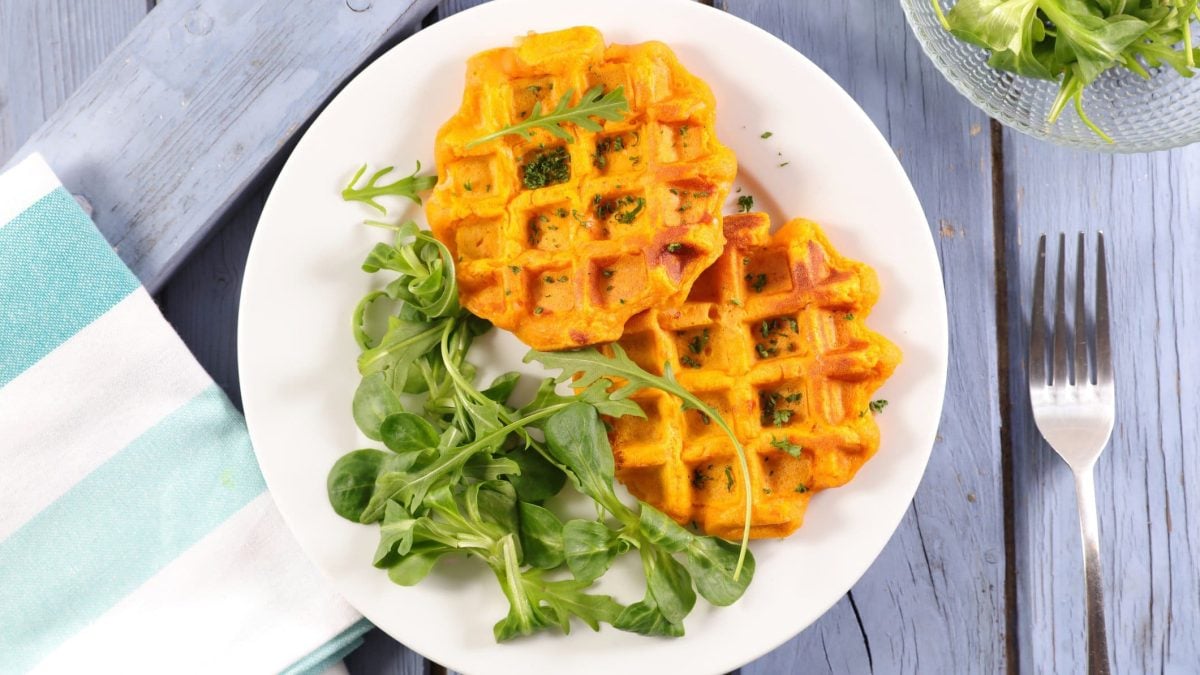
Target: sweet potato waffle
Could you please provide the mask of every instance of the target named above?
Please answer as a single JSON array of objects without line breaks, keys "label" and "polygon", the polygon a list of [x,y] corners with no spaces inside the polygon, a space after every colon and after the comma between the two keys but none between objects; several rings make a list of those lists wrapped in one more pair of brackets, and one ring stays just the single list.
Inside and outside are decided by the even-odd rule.
[{"label": "sweet potato waffle", "polygon": [[[529,346],[546,351],[616,340],[629,317],[651,307],[680,303],[702,271],[719,256],[724,246],[720,211],[736,172],[735,154],[719,143],[714,132],[715,101],[707,84],[685,71],[666,44],[606,45],[598,30],[583,27],[521,38],[516,47],[486,51],[470,58],[462,107],[438,132],[435,150],[439,179],[426,210],[431,229],[455,255],[461,300],[468,310],[514,333]],[[526,119],[540,101],[542,112],[553,110],[564,95],[574,103],[595,84],[610,92],[621,86],[630,108],[621,121],[607,121],[596,134],[568,123],[573,143],[538,129],[531,139],[512,134],[468,148],[471,141]]]},{"label": "sweet potato waffle", "polygon": [[[880,294],[877,278],[871,267],[840,257],[814,223],[795,219],[772,236],[765,214],[726,216],[723,226],[728,243],[722,256],[699,278],[682,306],[653,308],[629,320],[619,344],[645,369],[660,374],[669,362],[680,383],[714,408],[732,425],[748,455],[753,500],[751,537],[784,537],[800,526],[810,497],[817,491],[846,484],[879,447],[879,431],[873,416],[871,397],[897,366],[901,352],[885,338],[869,330],[863,321]],[[740,538],[744,519],[743,480],[734,449],[726,436],[699,411],[682,411],[678,398],[649,389],[635,396],[649,419],[624,418],[609,421],[618,477],[635,496],[658,507],[681,523],[693,523],[703,531],[733,539]]]}]

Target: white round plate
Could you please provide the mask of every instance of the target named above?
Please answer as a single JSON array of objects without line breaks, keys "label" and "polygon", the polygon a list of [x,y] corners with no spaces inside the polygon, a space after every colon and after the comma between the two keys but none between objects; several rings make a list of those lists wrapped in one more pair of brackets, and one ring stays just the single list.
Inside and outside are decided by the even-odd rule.
[{"label": "white round plate", "polygon": [[[270,491],[301,546],[351,604],[397,640],[434,661],[466,673],[721,673],[736,668],[780,645],[816,620],[855,583],[882,550],[909,505],[926,465],[940,415],[947,363],[946,308],[938,261],[922,207],[889,146],[852,98],[803,56],[757,27],[691,0],[498,0],[441,21],[399,44],[358,75],[312,124],[281,172],[263,212],[246,269],[240,312],[239,351],[243,399],[252,440]],[[491,627],[508,609],[492,573],[469,559],[447,560],[416,588],[399,587],[371,565],[379,528],[354,524],[335,516],[326,499],[326,473],[339,456],[364,444],[349,411],[358,378],[349,315],[360,296],[381,282],[358,269],[369,248],[388,233],[359,223],[377,215],[362,204],[342,202],[338,193],[359,165],[397,165],[397,176],[409,173],[417,159],[430,171],[435,132],[460,104],[466,58],[479,50],[511,44],[515,36],[576,25],[596,25],[610,42],[662,41],[673,47],[683,64],[710,84],[718,101],[718,136],[739,155],[739,185],[778,224],[798,215],[819,221],[838,250],[875,267],[882,281],[883,294],[868,323],[902,347],[905,360],[879,395],[892,402],[881,416],[883,447],[849,485],[814,496],[803,528],[787,540],[754,542],[757,576],[738,604],[717,610],[700,599],[680,639],[650,639],[604,627],[597,634],[578,622],[569,637],[550,633],[497,645]],[[497,336],[477,346],[472,359],[496,373],[513,368],[542,376],[538,368],[519,364],[525,349],[509,336]],[[601,589],[628,603],[641,598],[644,586],[635,560],[602,579]],[[419,207],[394,199],[387,219],[423,218]]]}]

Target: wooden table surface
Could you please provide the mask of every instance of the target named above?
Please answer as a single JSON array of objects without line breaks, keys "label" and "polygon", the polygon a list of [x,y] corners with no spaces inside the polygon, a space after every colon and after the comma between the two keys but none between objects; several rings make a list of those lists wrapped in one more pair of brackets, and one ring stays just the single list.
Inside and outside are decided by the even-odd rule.
[{"label": "wooden table surface", "polygon": [[[924,204],[943,267],[950,314],[951,363],[941,428],[926,476],[896,534],[866,575],[818,622],[776,651],[742,668],[747,675],[799,672],[1083,672],[1084,659],[1081,557],[1070,473],[1036,434],[1028,407],[1024,362],[1034,241],[1041,232],[1105,231],[1109,237],[1118,400],[1113,442],[1096,467],[1113,670],[1120,673],[1200,672],[1200,461],[1194,447],[1200,424],[1200,194],[1190,181],[1200,179],[1200,147],[1149,155],[1113,156],[1067,151],[1001,128],[968,103],[938,74],[911,34],[896,0],[715,0],[718,7],[763,27],[791,44],[837,80],[875,121],[898,155]],[[155,0],[0,0],[0,164],[19,146],[153,6]],[[178,271],[157,297],[163,311],[209,372],[239,405],[235,338],[240,281],[257,218],[273,176],[268,177]],[[375,630],[347,662],[351,672],[413,675],[440,670]],[[478,2],[445,0],[426,25]]]}]

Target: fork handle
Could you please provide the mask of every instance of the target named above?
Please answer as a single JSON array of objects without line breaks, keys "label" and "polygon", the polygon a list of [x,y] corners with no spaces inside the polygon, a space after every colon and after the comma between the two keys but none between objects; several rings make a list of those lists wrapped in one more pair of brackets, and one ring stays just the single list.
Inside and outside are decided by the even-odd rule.
[{"label": "fork handle", "polygon": [[1110,669],[1105,618],[1105,608],[1101,560],[1099,546],[1098,522],[1092,466],[1074,472],[1078,513],[1079,513],[1085,572],[1087,649],[1088,653],[1088,675],[1110,675]]}]

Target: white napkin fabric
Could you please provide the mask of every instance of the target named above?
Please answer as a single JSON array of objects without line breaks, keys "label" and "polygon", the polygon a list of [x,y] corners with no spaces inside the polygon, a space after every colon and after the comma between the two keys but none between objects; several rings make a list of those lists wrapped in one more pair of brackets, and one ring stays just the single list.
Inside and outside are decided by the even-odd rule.
[{"label": "white napkin fabric", "polygon": [[235,673],[322,672],[357,644],[370,625],[334,593],[299,550],[266,490],[241,416],[193,358],[151,299],[40,157],[35,154],[0,177],[0,673],[36,672]]}]

